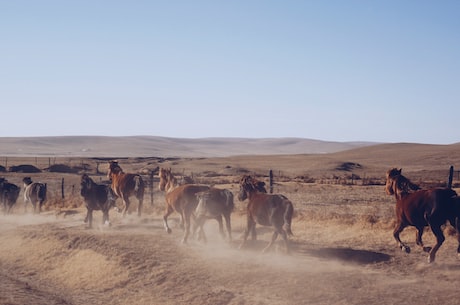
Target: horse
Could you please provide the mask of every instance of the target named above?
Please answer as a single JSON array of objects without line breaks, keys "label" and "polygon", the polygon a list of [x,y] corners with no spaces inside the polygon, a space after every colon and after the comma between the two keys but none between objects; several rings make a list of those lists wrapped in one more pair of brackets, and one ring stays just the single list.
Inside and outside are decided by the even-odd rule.
[{"label": "horse", "polygon": [[269,244],[262,250],[263,254],[269,250],[279,235],[281,235],[285,243],[286,253],[290,252],[288,237],[293,235],[291,228],[292,217],[294,212],[294,208],[292,203],[288,198],[283,195],[277,194],[267,194],[265,187],[265,183],[256,179],[249,175],[243,175],[240,181],[240,188],[238,196],[239,202],[248,199],[247,210],[247,226],[244,232],[243,242],[240,246],[242,249],[245,245],[250,232],[252,236],[252,240],[256,240],[256,232],[255,230],[256,224],[273,227],[274,231]]},{"label": "horse", "polygon": [[165,192],[165,211],[163,218],[164,227],[167,233],[171,233],[172,231],[168,225],[167,219],[169,215],[175,211],[180,214],[181,220],[180,224],[184,231],[184,235],[182,241],[185,245],[187,241],[190,231],[191,218],[194,217],[194,212],[198,204],[198,199],[196,196],[197,193],[210,190],[210,186],[195,184],[191,184],[179,185],[176,179],[171,172],[171,169],[160,168],[159,173],[160,182],[159,185],[159,190]]},{"label": "horse", "polygon": [[198,199],[198,204],[195,210],[196,222],[194,233],[196,232],[197,228],[200,228],[201,236],[206,242],[206,239],[203,228],[206,219],[216,219],[219,225],[219,231],[223,239],[226,237],[223,228],[222,216],[225,220],[227,233],[229,238],[229,242],[232,242],[231,227],[231,213],[233,212],[234,206],[233,193],[226,189],[210,188],[208,191],[200,192],[195,195]]},{"label": "horse", "polygon": [[[45,183],[37,182],[32,181],[31,177],[23,177],[24,189],[24,211],[27,212],[27,203],[29,202],[33,205],[34,213],[40,213],[44,202],[46,200],[47,190],[47,186]],[[38,204],[38,209],[36,208]]]},{"label": "horse", "polygon": [[121,167],[119,166],[117,161],[109,161],[109,167],[108,171],[107,176],[111,181],[111,187],[113,191],[116,196],[121,198],[124,204],[123,212],[123,216],[125,216],[128,210],[130,203],[129,197],[134,196],[138,199],[138,215],[140,218],[142,209],[145,185],[143,179],[139,174],[129,173],[124,173]]},{"label": "horse", "polygon": [[12,207],[16,202],[19,195],[20,189],[17,185],[10,183],[4,178],[0,178],[0,200],[3,205],[4,213],[5,215],[10,213],[10,211]]},{"label": "horse", "polygon": [[[449,188],[443,188],[421,189],[401,174],[402,169],[391,168],[386,174],[386,183],[385,190],[388,195],[394,195],[396,200],[396,224],[393,235],[400,248],[407,253],[411,251],[410,247],[402,242],[399,235],[408,226],[413,226],[417,229],[416,238],[416,244],[422,247],[423,251],[429,253],[428,262],[431,263],[435,261],[436,253],[441,246],[445,239],[442,229],[442,226],[448,221],[457,230],[457,237],[459,245],[456,252],[460,255],[460,202],[455,191]],[[434,247],[425,247],[422,239],[423,231],[426,226],[429,226],[437,241]]]},{"label": "horse", "polygon": [[81,176],[81,195],[84,199],[87,209],[87,213],[84,222],[89,224],[89,228],[92,228],[93,210],[101,210],[103,214],[102,223],[110,225],[109,218],[109,211],[111,207],[115,206],[116,198],[112,190],[109,185],[95,183],[86,173]]}]

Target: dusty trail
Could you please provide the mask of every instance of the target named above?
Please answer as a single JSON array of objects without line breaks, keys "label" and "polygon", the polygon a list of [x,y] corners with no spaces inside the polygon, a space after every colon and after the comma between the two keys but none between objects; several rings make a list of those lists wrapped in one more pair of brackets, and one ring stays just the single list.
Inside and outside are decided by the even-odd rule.
[{"label": "dusty trail", "polygon": [[[263,255],[258,252],[268,239],[261,229],[260,240],[252,249],[238,250],[238,231],[232,244],[221,241],[217,234],[208,234],[209,241],[207,246],[192,240],[188,246],[180,244],[181,232],[176,228],[171,235],[165,234],[159,216],[127,221],[114,221],[113,227],[86,231],[81,221],[82,215],[77,214],[69,218],[57,220],[50,216],[41,216],[30,225],[30,216],[1,217],[0,222],[0,280],[0,304],[228,304],[397,304],[457,304],[457,281],[460,265],[453,255],[454,241],[447,242],[439,256],[440,262],[430,266],[424,262],[424,255],[415,251],[410,255],[402,255],[390,244],[377,240],[372,244],[355,247],[343,247],[325,239],[320,245],[314,237],[307,243],[302,235],[293,241],[294,253],[289,256],[276,252]],[[308,234],[316,235],[313,226]],[[214,227],[208,225],[207,233]]]}]

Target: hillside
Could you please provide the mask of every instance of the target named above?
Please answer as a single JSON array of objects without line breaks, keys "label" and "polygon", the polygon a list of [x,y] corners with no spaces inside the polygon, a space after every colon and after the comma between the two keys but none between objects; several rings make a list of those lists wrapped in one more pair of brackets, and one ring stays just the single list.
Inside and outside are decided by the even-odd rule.
[{"label": "hillside", "polygon": [[370,142],[331,142],[299,138],[265,138],[261,139],[239,138],[207,138],[191,139],[148,136],[112,137],[100,136],[64,136],[60,137],[0,137],[0,156],[64,156],[87,157],[104,157],[108,156],[129,157],[224,157],[238,155],[267,155],[290,154],[312,154],[337,152],[375,144]]}]

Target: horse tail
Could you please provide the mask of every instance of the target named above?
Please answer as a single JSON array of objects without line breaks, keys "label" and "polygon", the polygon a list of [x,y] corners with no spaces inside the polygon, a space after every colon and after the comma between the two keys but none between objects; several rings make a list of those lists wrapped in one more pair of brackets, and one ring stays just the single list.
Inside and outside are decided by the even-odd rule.
[{"label": "horse tail", "polygon": [[287,234],[292,236],[293,234],[291,228],[291,224],[294,211],[293,204],[288,200],[283,201],[285,202],[284,220],[284,226]]},{"label": "horse tail", "polygon": [[144,183],[142,177],[140,175],[136,175],[134,178],[135,183],[134,190],[138,196],[139,196],[143,195],[144,189]]},{"label": "horse tail", "polygon": [[13,188],[12,186],[11,196],[11,200],[15,203],[17,200],[19,196],[20,191],[20,187],[14,186]]},{"label": "horse tail", "polygon": [[226,197],[226,205],[228,209],[230,212],[234,210],[234,197],[232,192],[228,190],[224,190]]},{"label": "horse tail", "polygon": [[47,184],[45,183],[41,183],[39,184],[38,193],[38,197],[40,201],[44,201],[46,199],[47,189]]}]

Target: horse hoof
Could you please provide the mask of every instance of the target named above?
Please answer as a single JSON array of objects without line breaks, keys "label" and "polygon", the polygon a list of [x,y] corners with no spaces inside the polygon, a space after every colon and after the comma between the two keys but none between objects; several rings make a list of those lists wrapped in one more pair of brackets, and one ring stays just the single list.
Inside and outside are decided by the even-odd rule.
[{"label": "horse hoof", "polygon": [[167,228],[166,231],[169,235],[170,234],[172,233],[172,230],[169,228]]},{"label": "horse hoof", "polygon": [[402,246],[401,249],[402,251],[408,254],[412,251],[411,250],[410,247],[406,246]]},{"label": "horse hoof", "polygon": [[432,247],[423,247],[423,251],[428,253],[429,252],[431,251]]}]

